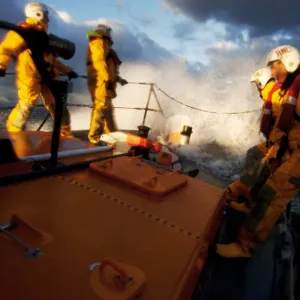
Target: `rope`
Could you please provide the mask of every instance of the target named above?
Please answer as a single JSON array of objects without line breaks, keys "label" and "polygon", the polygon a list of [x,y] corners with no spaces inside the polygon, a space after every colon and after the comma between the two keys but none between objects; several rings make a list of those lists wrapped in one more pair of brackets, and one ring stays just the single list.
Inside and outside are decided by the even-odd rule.
[{"label": "rope", "polygon": [[155,86],[155,83],[141,82],[128,82],[128,84],[135,85],[147,85],[152,86],[150,85]]},{"label": "rope", "polygon": [[[89,108],[93,108],[93,106],[92,105],[84,104],[77,104],[67,103],[66,106],[73,107]],[[137,107],[130,107],[114,106],[114,108],[122,109],[135,110],[145,110],[145,108]],[[1,108],[0,106],[0,111],[3,110],[13,109],[15,107],[13,106],[2,106]],[[44,108],[45,107],[44,104],[38,104],[34,106],[36,107],[40,107]],[[158,112],[160,111],[156,109],[152,109],[148,108],[148,111]]]},{"label": "rope", "polygon": [[211,111],[205,110],[191,106],[177,100],[171,96],[169,95],[160,88],[155,84],[155,88],[171,100],[182,105],[191,109],[196,110],[202,112],[214,114],[224,114],[228,115],[243,114],[256,112],[260,111],[260,109],[252,110],[237,112],[221,112]]},{"label": "rope", "polygon": [[[93,106],[92,105],[80,104],[76,104],[68,103],[65,105],[72,107],[76,107],[89,108],[93,108]],[[137,110],[145,110],[145,108],[137,107],[124,107],[114,106],[114,108],[122,109]],[[156,109],[152,109],[148,108],[148,111],[158,112],[160,111]],[[38,105],[42,107],[44,106],[42,105]]]},{"label": "rope", "polygon": [[[147,85],[152,86],[155,88],[164,95],[171,100],[181,105],[200,112],[208,113],[212,114],[235,115],[252,113],[261,111],[261,109],[250,110],[237,112],[222,112],[212,111],[206,110],[189,105],[177,100],[173,97],[168,94],[159,87],[154,83],[144,82],[128,82],[128,84],[135,85]],[[68,104],[68,106],[87,107],[91,108],[93,106],[87,105],[72,105]],[[79,75],[80,79],[81,78],[87,79],[87,75]],[[14,75],[16,73],[6,73],[10,75]],[[129,109],[140,109],[138,108],[126,108]],[[118,107],[121,108],[125,108],[123,107]]]}]

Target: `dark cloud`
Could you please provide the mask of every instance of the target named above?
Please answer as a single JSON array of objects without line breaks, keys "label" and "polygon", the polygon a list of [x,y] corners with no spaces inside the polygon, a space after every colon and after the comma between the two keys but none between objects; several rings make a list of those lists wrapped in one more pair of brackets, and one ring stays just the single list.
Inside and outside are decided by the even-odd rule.
[{"label": "dark cloud", "polygon": [[269,0],[230,0],[226,1],[222,0],[184,0],[164,0],[167,4],[177,12],[179,12],[191,17],[195,20],[201,22],[210,19],[214,19],[239,26],[244,26],[248,28],[252,37],[255,37],[272,34],[282,29],[293,30],[299,26],[299,22],[300,0],[294,0],[277,1]]}]

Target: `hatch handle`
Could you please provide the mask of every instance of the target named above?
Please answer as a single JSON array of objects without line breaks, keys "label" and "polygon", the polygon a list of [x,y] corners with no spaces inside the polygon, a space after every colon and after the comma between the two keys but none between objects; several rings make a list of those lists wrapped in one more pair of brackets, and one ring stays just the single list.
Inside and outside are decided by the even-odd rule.
[{"label": "hatch handle", "polygon": [[26,250],[25,254],[24,254],[26,258],[34,259],[41,255],[42,251],[38,248],[31,248],[21,240],[15,235],[9,232],[8,229],[9,229],[13,228],[13,224],[9,223],[2,225],[0,225],[0,233],[2,233],[6,235],[12,239],[14,241],[24,248],[24,250]]},{"label": "hatch handle", "polygon": [[117,277],[118,277],[123,280],[128,280],[130,277],[124,268],[121,267],[115,259],[107,258],[106,258],[102,260],[100,266],[100,272],[104,267],[109,266],[115,270],[118,274]]},{"label": "hatch handle", "polygon": [[90,266],[88,270],[92,271],[97,267],[99,267],[99,272],[101,273],[105,267],[109,266],[110,267],[117,272],[116,276],[113,280],[117,287],[121,289],[125,289],[130,285],[133,283],[133,277],[128,275],[128,274],[124,268],[120,266],[116,260],[111,258],[106,258],[99,262],[95,263]]}]

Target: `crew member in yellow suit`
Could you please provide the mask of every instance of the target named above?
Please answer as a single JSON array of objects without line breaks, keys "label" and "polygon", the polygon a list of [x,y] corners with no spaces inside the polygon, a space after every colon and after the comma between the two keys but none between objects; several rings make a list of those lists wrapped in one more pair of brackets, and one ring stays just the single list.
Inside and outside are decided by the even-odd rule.
[{"label": "crew member in yellow suit", "polygon": [[[257,145],[256,145],[248,150],[246,155],[244,167],[240,177],[235,181],[229,185],[225,191],[225,197],[227,201],[229,201],[231,207],[236,210],[243,212],[249,212],[251,207],[253,204],[252,198],[254,198],[256,192],[265,182],[272,171],[274,165],[277,166],[279,162],[273,156],[273,154],[277,154],[278,149],[276,144],[270,148],[267,142],[263,142]],[[270,92],[273,92],[273,89],[279,89],[280,87],[272,76],[269,66],[258,70],[252,75],[251,80],[255,84],[261,98],[264,102],[262,106],[262,111],[263,111]],[[248,202],[237,202],[242,195]]]},{"label": "crew member in yellow suit", "polygon": [[[287,205],[297,193],[300,189],[300,70],[299,66],[300,62],[300,55],[297,49],[288,45],[284,45],[271,50],[267,58],[267,65],[271,68],[272,76],[275,78],[276,82],[270,91],[264,105],[263,113],[261,123],[261,131],[264,135],[271,146],[266,155],[266,159],[284,157],[278,167],[259,188],[254,197],[254,204],[248,212],[248,215],[244,223],[241,227],[238,239],[236,242],[228,244],[217,244],[217,253],[222,256],[230,258],[239,257],[250,257],[255,249],[257,244],[266,240],[270,233],[274,225],[285,209]],[[254,181],[248,180],[255,175],[253,172],[243,172],[240,182],[227,191],[225,195],[234,198],[241,195],[249,194],[253,186]]]},{"label": "crew member in yellow suit", "polygon": [[[41,95],[45,105],[53,118],[55,103],[53,95],[47,87],[41,83],[42,79],[32,59],[30,51],[27,47],[25,42],[18,34],[13,31],[9,31],[4,38],[0,46],[0,76],[5,76],[9,64],[15,55],[17,55],[16,70],[16,83],[18,90],[19,101],[8,117],[6,127],[9,132],[18,132],[24,130],[27,121],[32,111]],[[43,4],[34,2],[26,5],[25,10],[26,21],[18,25],[27,28],[33,28],[47,32],[49,20],[47,7]],[[45,53],[44,58],[48,63],[48,70],[53,73],[53,78],[56,79],[59,72],[66,74],[70,79],[79,77],[73,70],[60,62],[50,53]],[[70,116],[68,111],[65,107],[64,111],[61,132],[61,136],[71,136]]]},{"label": "crew member in yellow suit", "polygon": [[117,95],[116,92],[116,84],[119,83],[123,86],[129,82],[119,76],[119,67],[122,63],[117,54],[112,48],[113,43],[112,38],[112,31],[110,27],[103,24],[99,24],[94,31],[90,31],[86,34],[89,40],[89,44],[87,52],[87,63],[88,85],[93,104],[93,108],[91,116],[90,129],[88,135],[89,142],[93,144],[99,144],[102,133],[109,133],[118,130],[114,118],[114,111],[112,101]]}]

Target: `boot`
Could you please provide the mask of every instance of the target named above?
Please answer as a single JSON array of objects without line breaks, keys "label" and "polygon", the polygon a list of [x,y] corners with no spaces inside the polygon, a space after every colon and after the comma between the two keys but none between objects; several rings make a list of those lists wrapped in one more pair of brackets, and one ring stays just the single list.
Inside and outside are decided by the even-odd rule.
[{"label": "boot", "polygon": [[251,211],[251,207],[249,207],[249,204],[244,202],[242,203],[237,202],[235,201],[231,201],[229,204],[230,207],[235,210],[246,214],[250,214]]},{"label": "boot", "polygon": [[88,135],[88,139],[91,144],[98,144],[102,135],[104,132],[105,120],[103,110],[103,109],[98,108],[100,109],[93,109],[92,112],[91,116],[90,127]]},{"label": "boot", "polygon": [[60,135],[61,137],[74,138],[73,133],[72,135],[71,127],[69,126],[62,126],[60,130]]},{"label": "boot", "polygon": [[237,180],[227,186],[227,188],[225,191],[225,199],[228,201],[238,201],[238,198],[242,196],[249,200],[251,202],[250,194],[251,188],[252,187],[245,184],[239,179],[237,179]]},{"label": "boot", "polygon": [[19,102],[11,112],[6,123],[6,127],[7,131],[12,132],[17,132],[24,131],[26,126],[26,124],[33,110],[34,106],[30,104],[23,101],[19,101]]},{"label": "boot", "polygon": [[239,243],[235,242],[236,243],[224,244],[216,244],[216,253],[221,256],[227,258],[234,258],[251,257],[252,255],[249,250],[245,250]]}]

